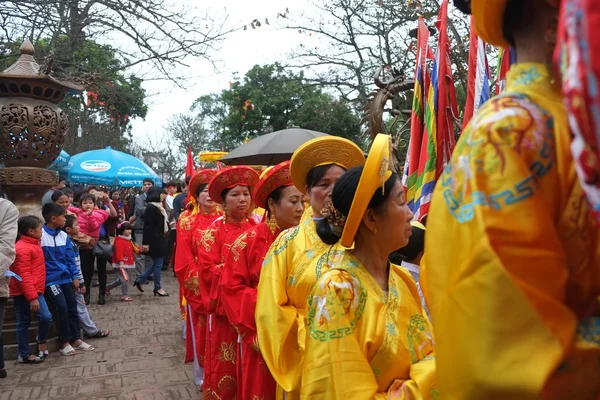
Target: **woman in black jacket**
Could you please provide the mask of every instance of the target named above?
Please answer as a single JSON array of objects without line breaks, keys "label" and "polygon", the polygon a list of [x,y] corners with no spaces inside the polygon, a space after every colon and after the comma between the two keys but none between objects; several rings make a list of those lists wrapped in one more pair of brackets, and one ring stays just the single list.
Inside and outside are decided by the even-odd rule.
[{"label": "woman in black jacket", "polygon": [[166,193],[162,188],[156,187],[151,187],[147,193],[147,202],[148,204],[144,213],[143,238],[143,250],[147,251],[153,262],[151,266],[147,268],[141,276],[138,276],[134,283],[139,291],[144,292],[141,283],[147,281],[151,274],[154,278],[154,296],[169,296],[161,287],[161,271],[163,264],[163,259],[166,253],[166,240],[165,235],[168,230],[168,218],[162,202],[166,199]]}]

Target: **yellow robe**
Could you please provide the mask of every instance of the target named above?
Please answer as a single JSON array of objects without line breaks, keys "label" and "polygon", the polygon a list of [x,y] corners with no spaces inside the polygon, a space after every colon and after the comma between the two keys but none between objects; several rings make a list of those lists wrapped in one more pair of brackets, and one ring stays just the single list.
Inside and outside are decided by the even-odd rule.
[{"label": "yellow robe", "polygon": [[299,225],[282,232],[273,243],[265,257],[258,286],[258,292],[256,312],[257,331],[261,352],[270,371],[282,390],[288,393],[286,400],[298,399],[305,335],[305,323],[307,299],[317,279],[325,266],[315,263],[322,254],[332,247],[322,242],[316,232],[316,225],[312,218],[312,208],[308,207],[304,213]]},{"label": "yellow robe", "polygon": [[515,64],[508,73],[506,93],[486,103],[474,117],[460,138],[451,160],[437,184],[427,220],[425,285],[436,337],[436,353],[439,387],[445,398],[454,400],[501,399],[596,399],[600,390],[600,319],[585,319],[600,292],[600,244],[598,232],[593,226],[574,168],[570,150],[570,135],[562,101],[546,67],[539,64]]},{"label": "yellow robe", "polygon": [[391,265],[388,284],[388,292],[384,292],[373,277],[350,252],[333,251],[321,255],[335,268],[328,269],[316,283],[308,301],[309,311],[301,394],[302,399],[338,400],[389,399],[440,399],[435,384],[435,368],[433,336],[430,324],[423,310],[416,284],[408,271],[396,265]]}]

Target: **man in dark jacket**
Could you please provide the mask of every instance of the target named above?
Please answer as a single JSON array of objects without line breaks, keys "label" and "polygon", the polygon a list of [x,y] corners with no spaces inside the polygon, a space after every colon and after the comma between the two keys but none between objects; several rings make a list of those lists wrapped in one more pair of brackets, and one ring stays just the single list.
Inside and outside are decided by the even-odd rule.
[{"label": "man in dark jacket", "polygon": [[[143,241],[143,231],[144,221],[143,217],[147,204],[146,200],[148,189],[155,185],[152,179],[147,178],[143,180],[142,192],[136,196],[135,201],[134,215],[131,220],[134,224],[134,229],[135,241],[141,248]],[[146,267],[152,265],[152,259],[145,254],[136,254],[136,273],[138,277],[142,275],[146,269]],[[148,281],[142,283],[146,284]]]}]

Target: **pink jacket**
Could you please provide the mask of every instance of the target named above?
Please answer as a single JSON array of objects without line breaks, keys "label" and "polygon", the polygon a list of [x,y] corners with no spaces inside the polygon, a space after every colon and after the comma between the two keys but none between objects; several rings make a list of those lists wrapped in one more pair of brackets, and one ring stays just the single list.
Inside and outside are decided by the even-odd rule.
[{"label": "pink jacket", "polygon": [[93,210],[92,214],[88,215],[86,212],[81,209],[73,207],[69,207],[69,211],[75,213],[78,217],[78,221],[80,229],[80,232],[99,240],[99,233],[101,225],[108,219],[109,215],[107,211],[96,209]]}]

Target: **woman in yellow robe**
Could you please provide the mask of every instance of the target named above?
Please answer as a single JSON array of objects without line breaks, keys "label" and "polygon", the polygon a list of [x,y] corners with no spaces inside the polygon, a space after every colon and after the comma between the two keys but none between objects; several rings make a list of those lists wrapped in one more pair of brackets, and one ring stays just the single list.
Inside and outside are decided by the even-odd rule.
[{"label": "woman in yellow robe", "polygon": [[290,171],[295,186],[302,192],[309,194],[311,206],[304,213],[299,226],[283,231],[273,243],[265,258],[257,290],[258,292],[256,312],[257,334],[262,355],[272,375],[279,385],[278,398],[282,398],[282,391],[287,392],[286,400],[299,399],[299,390],[305,331],[306,303],[309,294],[317,279],[317,271],[313,262],[319,258],[326,247],[316,234],[314,218],[322,218],[321,210],[330,199],[334,184],[347,169],[364,164],[363,152],[352,142],[342,138],[329,136],[315,139],[301,146],[292,157]]},{"label": "woman in yellow robe", "polygon": [[389,170],[390,136],[381,134],[376,137],[364,167],[352,168],[336,182],[332,197],[333,203],[325,209],[326,219],[318,222],[317,231],[322,241],[332,246],[338,243],[347,248],[354,242],[354,249],[338,250],[331,246],[321,257],[329,267],[318,280],[308,300],[308,328],[305,347],[301,395],[301,399],[402,399],[438,399],[439,393],[435,386],[434,342],[430,324],[424,312],[416,284],[408,271],[388,262],[389,254],[408,243],[413,215],[407,205],[403,188],[397,174]]},{"label": "woman in yellow robe", "polygon": [[571,140],[559,88],[551,68],[552,38],[558,13],[556,1],[538,0],[508,1],[471,0],[470,5],[478,32],[484,41],[497,45],[511,45],[516,48],[518,61],[507,74],[507,91],[483,105],[462,134],[451,159],[436,186],[428,219],[425,251],[427,296],[437,339],[438,383],[446,398],[470,400],[485,399],[561,399],[596,400],[600,392],[600,320],[594,310],[600,291],[600,242],[597,228],[593,227],[583,192],[577,178],[569,148]]}]

